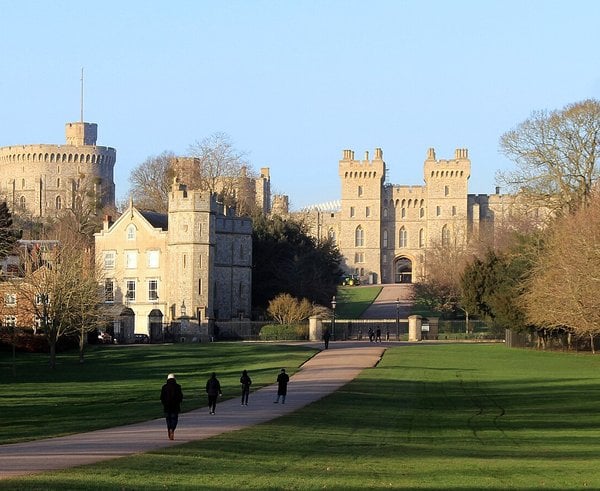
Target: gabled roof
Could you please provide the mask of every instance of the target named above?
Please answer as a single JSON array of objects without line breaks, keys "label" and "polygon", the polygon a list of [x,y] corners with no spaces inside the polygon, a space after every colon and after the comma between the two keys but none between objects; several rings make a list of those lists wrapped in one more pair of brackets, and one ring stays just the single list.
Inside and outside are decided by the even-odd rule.
[{"label": "gabled roof", "polygon": [[168,231],[168,215],[156,212],[150,211],[142,211],[138,210],[141,215],[155,228],[159,228],[165,231]]}]

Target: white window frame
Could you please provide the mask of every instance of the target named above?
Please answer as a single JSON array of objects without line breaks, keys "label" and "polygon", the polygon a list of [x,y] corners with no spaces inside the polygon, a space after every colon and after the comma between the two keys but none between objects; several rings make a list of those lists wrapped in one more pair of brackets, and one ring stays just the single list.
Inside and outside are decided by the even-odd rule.
[{"label": "white window frame", "polygon": [[16,307],[17,303],[17,294],[15,293],[6,293],[4,297],[5,306],[10,307]]},{"label": "white window frame", "polygon": [[105,251],[104,254],[104,269],[107,270],[114,269],[115,267],[116,253],[115,251]]},{"label": "white window frame", "polygon": [[136,300],[136,280],[131,279],[127,279],[125,283],[125,297],[126,301],[133,302],[137,301]]},{"label": "white window frame", "polygon": [[[148,300],[151,301],[157,301],[159,297],[158,293],[159,291],[159,283],[158,279],[154,278],[150,278],[152,279],[148,279],[148,284],[147,282],[148,290]],[[153,284],[155,288],[151,288]]]},{"label": "white window frame", "polygon": [[159,268],[160,262],[160,251],[158,250],[150,250],[148,251],[147,252],[147,267],[150,268],[154,269]]},{"label": "white window frame", "polygon": [[125,268],[128,269],[137,269],[138,252],[135,250],[127,250],[129,251],[125,251]]}]

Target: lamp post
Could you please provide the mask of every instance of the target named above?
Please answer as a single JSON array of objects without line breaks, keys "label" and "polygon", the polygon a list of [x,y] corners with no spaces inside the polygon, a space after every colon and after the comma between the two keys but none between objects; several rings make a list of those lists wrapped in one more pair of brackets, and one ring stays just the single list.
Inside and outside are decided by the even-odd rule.
[{"label": "lamp post", "polygon": [[183,299],[180,309],[181,313],[181,317],[185,317],[186,315],[186,309],[185,302]]},{"label": "lamp post", "polygon": [[333,313],[332,320],[332,340],[335,340],[335,312],[337,303],[336,300],[335,296],[333,296],[331,303]]},{"label": "lamp post", "polygon": [[396,323],[397,337],[397,341],[399,341],[399,310],[400,302],[398,297],[395,302],[396,308]]}]

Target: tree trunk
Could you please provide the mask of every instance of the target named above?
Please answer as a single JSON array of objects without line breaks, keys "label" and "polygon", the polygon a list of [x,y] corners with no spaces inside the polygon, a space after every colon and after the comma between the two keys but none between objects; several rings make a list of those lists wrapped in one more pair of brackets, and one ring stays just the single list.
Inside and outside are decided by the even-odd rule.
[{"label": "tree trunk", "polygon": [[590,338],[590,341],[592,354],[595,354],[595,350],[594,341],[595,341],[594,334],[592,333],[589,334]]},{"label": "tree trunk", "polygon": [[56,363],[56,339],[51,339],[50,341],[49,339],[50,356],[49,365],[51,369],[55,369]]},{"label": "tree trunk", "polygon": [[84,337],[85,333],[83,329],[81,329],[79,336],[79,362],[80,364],[84,363]]}]

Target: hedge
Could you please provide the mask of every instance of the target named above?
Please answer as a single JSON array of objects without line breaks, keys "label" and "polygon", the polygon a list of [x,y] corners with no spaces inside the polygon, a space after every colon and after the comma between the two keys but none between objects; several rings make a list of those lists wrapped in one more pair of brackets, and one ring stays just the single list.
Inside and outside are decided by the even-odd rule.
[{"label": "hedge", "polygon": [[304,324],[300,325],[269,324],[262,327],[260,331],[259,338],[261,340],[269,341],[278,340],[308,340],[308,325]]}]

